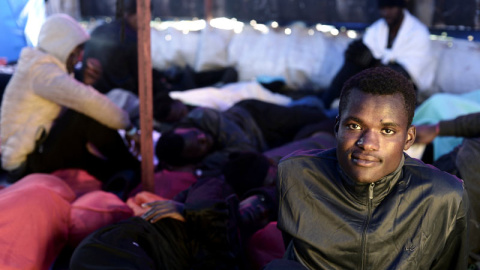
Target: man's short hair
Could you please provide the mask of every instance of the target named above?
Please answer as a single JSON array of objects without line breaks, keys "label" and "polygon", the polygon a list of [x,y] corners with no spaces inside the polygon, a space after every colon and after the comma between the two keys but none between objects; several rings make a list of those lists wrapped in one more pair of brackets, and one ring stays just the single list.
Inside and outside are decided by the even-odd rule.
[{"label": "man's short hair", "polygon": [[183,137],[175,133],[173,129],[160,134],[161,135],[155,146],[155,154],[158,159],[161,163],[166,164],[172,166],[182,166],[188,164],[186,160],[182,156],[183,149],[185,144]]},{"label": "man's short hair", "polygon": [[408,118],[408,126],[411,125],[414,115],[416,103],[416,93],[412,82],[402,74],[393,70],[393,69],[386,67],[376,67],[374,68],[367,69],[353,76],[344,83],[340,96],[339,113],[340,114],[345,110],[350,100],[349,100],[352,89],[357,89],[365,93],[376,95],[387,95],[402,94],[404,101],[404,108]]},{"label": "man's short hair", "polygon": [[406,6],[406,1],[404,0],[378,0],[378,8],[391,7],[398,7],[405,8]]}]

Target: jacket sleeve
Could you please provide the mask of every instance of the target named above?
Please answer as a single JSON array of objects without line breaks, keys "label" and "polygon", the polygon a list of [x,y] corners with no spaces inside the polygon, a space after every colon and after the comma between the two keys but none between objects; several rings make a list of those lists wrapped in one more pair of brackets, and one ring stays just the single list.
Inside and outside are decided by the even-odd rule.
[{"label": "jacket sleeve", "polygon": [[478,137],[480,134],[480,113],[470,113],[472,114],[463,115],[451,120],[440,121],[439,126],[440,124],[440,130],[439,135],[444,136],[450,136],[467,137],[471,138],[472,137]]},{"label": "jacket sleeve", "polygon": [[128,113],[116,105],[105,96],[93,88],[82,83],[76,80],[56,65],[52,63],[45,63],[32,70],[32,81],[35,94],[60,105],[84,114],[113,129],[122,129],[127,128],[130,124]]},{"label": "jacket sleeve", "polygon": [[453,229],[447,237],[446,242],[442,251],[438,257],[439,259],[435,261],[431,268],[432,269],[457,269],[459,270],[468,268],[468,257],[469,253],[468,238],[468,230],[467,226],[468,220],[468,209],[469,205],[466,191],[464,190],[462,200],[457,211],[455,223]]}]

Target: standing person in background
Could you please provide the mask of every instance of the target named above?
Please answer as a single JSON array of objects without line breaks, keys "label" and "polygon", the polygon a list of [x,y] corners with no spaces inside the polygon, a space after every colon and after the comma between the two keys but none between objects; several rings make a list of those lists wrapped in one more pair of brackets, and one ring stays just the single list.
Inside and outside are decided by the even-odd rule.
[{"label": "standing person in background", "polygon": [[[136,0],[117,0],[117,14],[115,19],[110,23],[105,23],[95,28],[91,33],[91,37],[85,44],[84,59],[82,65],[82,70],[88,67],[87,62],[87,58],[94,58],[99,60],[103,68],[103,73],[93,86],[102,93],[106,93],[115,88],[121,88],[132,92],[138,96],[138,78],[137,27]],[[154,83],[154,90],[158,86]]]},{"label": "standing person in background", "polygon": [[[116,18],[112,22],[103,24],[95,28],[91,33],[91,38],[85,44],[84,58],[79,75],[80,79],[88,67],[88,58],[98,59],[103,69],[103,73],[93,85],[98,91],[105,94],[117,88],[131,92],[138,97],[138,49],[136,0],[117,0]],[[153,98],[164,106],[170,108],[174,102],[167,93],[171,90],[163,79],[163,75],[158,71],[152,68],[152,84]],[[160,120],[167,116],[167,112],[160,110],[161,114],[157,113],[156,117]],[[176,102],[177,105],[185,105]]]},{"label": "standing person in background", "polygon": [[[117,0],[116,18],[111,22],[102,24],[94,29],[91,34],[91,39],[85,43],[85,59],[81,68],[87,68],[87,58],[97,58],[103,66],[103,74],[93,86],[104,94],[114,89],[122,89],[133,93],[138,97],[138,61],[137,16],[142,16],[136,12],[136,0]],[[167,70],[159,70],[152,67],[152,87],[154,102],[154,119],[161,122],[174,122],[179,119],[169,119],[170,109],[176,111],[186,111],[186,106],[177,100],[173,100],[168,93],[173,90],[182,90],[202,87],[219,83],[225,83],[237,81],[237,72],[232,68],[200,72],[196,72],[188,66],[184,68],[174,67]],[[153,2],[151,8],[153,9]]]},{"label": "standing person in background", "polygon": [[[410,157],[404,153],[415,141],[416,129],[411,124],[414,114],[416,100],[413,85],[402,75],[386,67],[380,67],[365,70],[354,76],[345,83],[340,98],[339,113],[335,128],[338,147],[327,150],[312,150],[293,154],[279,162],[277,187],[279,192],[278,226],[282,231],[288,246],[284,257],[297,266],[291,269],[467,269],[468,248],[467,229],[468,198],[462,180]],[[282,269],[284,260],[271,262],[267,269]]]},{"label": "standing person in background", "polygon": [[321,93],[325,107],[329,108],[334,100],[339,97],[343,83],[349,78],[355,74],[367,68],[378,66],[387,66],[401,73],[412,80],[417,90],[428,89],[433,82],[435,69],[434,60],[431,54],[430,45],[430,35],[427,27],[405,9],[406,4],[406,0],[378,0],[378,6],[381,18],[368,27],[364,34],[362,39],[356,40],[351,43],[345,52],[345,60],[343,65],[334,78],[330,86],[326,91]]},{"label": "standing person in background", "polygon": [[[22,50],[17,68],[4,93],[0,122],[1,126],[1,148],[2,166],[12,177],[11,181],[15,181],[30,173],[38,172],[49,173],[61,168],[79,168],[84,169],[108,186],[116,174],[126,170],[131,172],[131,187],[135,187],[135,176],[139,174],[140,163],[130,152],[117,130],[125,129],[127,141],[138,141],[137,129],[130,123],[127,113],[118,107],[105,96],[90,86],[74,79],[72,75],[76,63],[81,60],[84,44],[89,38],[88,33],[70,16],[63,14],[56,14],[49,17],[41,28],[38,46],[34,48],[27,47]],[[95,61],[91,61],[85,72],[85,80],[93,84],[102,71]],[[121,188],[117,182],[115,188]]]}]

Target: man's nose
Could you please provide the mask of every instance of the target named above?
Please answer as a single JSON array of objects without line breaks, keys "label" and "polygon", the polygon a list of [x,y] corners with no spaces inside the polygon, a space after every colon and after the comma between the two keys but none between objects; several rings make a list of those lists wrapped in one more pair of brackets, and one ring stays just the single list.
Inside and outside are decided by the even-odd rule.
[{"label": "man's nose", "polygon": [[379,135],[372,131],[367,131],[363,132],[361,137],[356,141],[357,146],[366,150],[378,150],[379,148]]}]

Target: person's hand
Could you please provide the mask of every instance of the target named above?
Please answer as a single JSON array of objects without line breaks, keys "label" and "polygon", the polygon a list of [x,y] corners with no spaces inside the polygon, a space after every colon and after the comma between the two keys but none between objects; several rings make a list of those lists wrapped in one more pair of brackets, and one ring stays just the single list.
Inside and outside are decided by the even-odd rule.
[{"label": "person's hand", "polygon": [[83,82],[88,85],[92,85],[96,83],[100,78],[102,75],[103,70],[101,64],[97,59],[93,58],[88,58],[86,61],[86,66],[84,70],[83,78]]},{"label": "person's hand", "polygon": [[416,126],[416,136],[415,143],[427,144],[432,142],[436,137],[438,134],[438,128],[436,124],[425,124],[427,125],[422,125]]},{"label": "person's hand", "polygon": [[135,127],[131,127],[125,131],[125,138],[130,151],[134,156],[138,157],[140,154],[141,149],[140,148],[140,142],[141,140],[139,132],[141,132]]},{"label": "person's hand", "polygon": [[154,223],[164,218],[172,218],[180,221],[185,222],[185,217],[181,214],[183,213],[184,205],[181,203],[171,200],[164,200],[160,201],[156,201],[142,204],[142,207],[150,207],[152,208],[142,215],[142,218],[152,223]]}]

